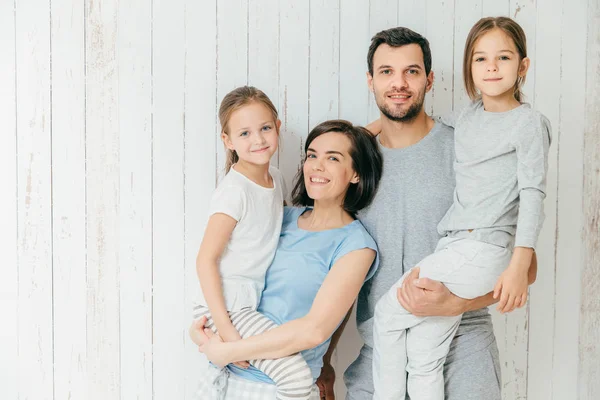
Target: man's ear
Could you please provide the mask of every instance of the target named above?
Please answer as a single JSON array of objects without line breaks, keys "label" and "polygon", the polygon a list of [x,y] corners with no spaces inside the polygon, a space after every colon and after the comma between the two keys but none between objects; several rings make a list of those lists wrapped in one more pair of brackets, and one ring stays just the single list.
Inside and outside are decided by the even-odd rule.
[{"label": "man's ear", "polygon": [[432,71],[430,71],[427,77],[426,93],[430,91],[432,88],[434,80],[434,72]]},{"label": "man's ear", "polygon": [[229,136],[229,135],[222,131],[221,134],[221,138],[226,148],[233,151],[234,150],[233,145]]},{"label": "man's ear", "polygon": [[370,91],[373,92],[374,92],[373,85],[373,78],[371,74],[367,71],[366,73],[367,79],[367,83]]}]

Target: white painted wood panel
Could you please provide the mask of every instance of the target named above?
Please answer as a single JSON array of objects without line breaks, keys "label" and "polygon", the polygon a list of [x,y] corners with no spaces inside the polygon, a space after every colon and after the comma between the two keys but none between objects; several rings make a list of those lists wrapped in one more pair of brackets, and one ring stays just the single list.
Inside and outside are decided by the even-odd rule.
[{"label": "white painted wood panel", "polygon": [[579,366],[578,393],[580,400],[591,400],[600,397],[600,344],[600,297],[598,293],[600,289],[600,220],[600,60],[600,1],[589,0],[587,11],[587,54],[586,93],[583,162],[584,168],[583,187],[583,239],[584,245],[581,284],[582,289],[580,315]]},{"label": "white painted wood panel", "polygon": [[18,231],[17,162],[16,83],[16,61],[15,20],[14,3],[0,2],[0,61],[0,82],[4,82],[0,91],[0,168],[0,186],[4,192],[0,199],[0,241],[0,247],[5,257],[6,264],[0,270],[0,312],[4,317],[3,329],[0,333],[0,385],[6,398],[17,398],[19,390],[17,377],[18,373],[18,345],[19,341],[18,318],[18,255],[17,248],[18,244],[17,235]]},{"label": "white painted wood panel", "polygon": [[[371,22],[364,17],[370,12],[368,0],[353,0],[351,1],[341,1],[340,6],[340,61],[339,110],[340,118],[348,120],[355,124],[366,125],[368,121],[368,114],[369,100],[373,97],[368,89],[366,74],[368,70],[367,59],[367,52],[372,34],[369,26]],[[355,84],[342,84],[345,82],[352,82]]]},{"label": "white painted wood panel", "polygon": [[25,400],[52,399],[54,388],[53,363],[52,268],[51,153],[51,86],[50,63],[50,3],[40,5],[29,2],[18,2],[16,9],[16,86],[18,90],[16,99],[17,147],[18,162],[17,167],[17,182],[18,260],[19,264],[18,279],[18,330],[20,335],[17,346],[18,360],[16,366],[19,398]]},{"label": "white painted wood panel", "polygon": [[579,361],[578,357],[579,323],[579,313],[573,311],[581,308],[581,267],[574,269],[575,265],[580,266],[583,260],[582,236],[584,223],[582,206],[583,202],[583,154],[585,118],[586,58],[587,47],[586,43],[587,29],[585,22],[587,10],[587,5],[582,1],[576,2],[564,1],[560,11],[563,15],[561,42],[561,77],[560,84],[557,88],[561,92],[560,105],[560,132],[557,138],[559,148],[558,169],[558,184],[556,262],[555,333],[553,355],[555,365],[553,380],[562,384],[554,386],[553,399],[564,399],[572,396],[577,385]]},{"label": "white painted wood panel", "polygon": [[[559,383],[547,378],[552,375],[554,367],[553,358],[554,333],[555,281],[556,258],[554,249],[557,229],[557,168],[559,149],[559,118],[560,110],[559,103],[560,93],[553,84],[542,84],[537,87],[532,99],[540,112],[547,116],[551,124],[553,140],[549,153],[549,166],[547,176],[546,198],[544,204],[546,218],[538,242],[538,273],[536,282],[529,290],[530,298],[528,303],[529,311],[529,330],[528,399],[535,400],[551,400],[554,386]],[[555,11],[562,6],[562,0],[550,0],[538,4],[536,29],[544,34],[536,37],[536,53],[530,52],[531,70],[546,82],[559,82],[561,71],[561,55],[556,46],[560,42],[561,30],[554,28],[562,25],[562,14]]]},{"label": "white painted wood panel", "polygon": [[119,152],[120,158],[119,191],[119,233],[120,329],[120,363],[121,399],[151,400],[153,393],[153,304],[152,280],[153,276],[152,217],[152,5],[151,0],[137,0],[119,3],[117,49],[119,68],[119,121]]},{"label": "white painted wood panel", "polygon": [[426,105],[427,112],[431,115],[444,115],[452,111],[454,78],[453,68],[454,54],[454,0],[427,0],[426,27],[426,37],[429,41],[433,60],[432,65],[432,71],[434,71],[434,84],[430,94],[430,98]]},{"label": "white painted wood panel", "polygon": [[85,127],[85,15],[83,1],[60,0],[51,2],[52,96],[52,203],[53,249],[54,385],[54,398],[86,398],[86,363],[87,358],[86,343],[87,326],[86,259],[86,182]]},{"label": "white painted wood panel", "polygon": [[184,398],[185,376],[185,345],[189,315],[185,310],[184,227],[184,91],[185,55],[185,9],[183,0],[172,1],[154,0],[153,5],[153,48],[152,52],[153,94],[152,156],[153,230],[153,368],[154,395],[155,399]]},{"label": "white painted wood panel", "polygon": [[279,96],[279,115],[282,122],[280,146],[279,151],[279,168],[284,176],[289,195],[292,189],[292,181],[299,168],[305,139],[309,131],[308,115],[309,111],[309,62],[310,34],[309,30],[310,10],[310,5],[309,1],[293,3],[285,0],[279,0],[280,18],[279,25],[280,31]]},{"label": "white painted wood panel", "polygon": [[120,398],[120,333],[119,280],[119,181],[120,177],[119,162],[118,84],[117,38],[118,6],[116,1],[86,2],[86,50],[86,197],[87,287],[87,379],[87,399],[94,400]]},{"label": "white painted wood panel", "polygon": [[[493,319],[502,360],[504,399],[596,398],[599,390],[598,342],[598,211],[597,68],[599,47],[597,1],[533,0],[435,0],[267,1],[229,0],[191,1],[137,0],[133,2],[56,0],[44,5],[10,1],[0,3],[0,186],[3,190],[0,232],[9,267],[0,269],[1,308],[9,323],[2,333],[0,371],[3,399],[85,399],[192,399],[204,361],[187,337],[191,307],[198,291],[194,259],[204,231],[208,201],[225,163],[216,111],[225,93],[247,83],[264,90],[278,107],[282,124],[280,149],[273,161],[283,173],[289,188],[299,167],[306,134],[320,121],[339,117],[363,124],[379,115],[366,85],[366,55],[372,34],[401,24],[425,35],[431,42],[436,83],[426,103],[428,111],[441,114],[466,103],[461,71],[464,42],[472,24],[484,15],[511,15],[525,28],[532,65],[525,88],[527,99],[552,121],[554,140],[550,151],[545,224],[538,244],[539,272],[527,309]],[[336,396],[344,395],[343,370],[354,358],[361,344],[352,321],[338,346]]]},{"label": "white painted wood panel", "polygon": [[[185,174],[184,182],[185,232],[185,302],[184,319],[186,329],[189,325],[193,303],[197,298],[199,286],[196,270],[196,257],[203,235],[206,223],[210,197],[216,183],[216,158],[215,149],[221,142],[216,133],[218,128],[216,110],[218,105],[216,95],[216,69],[217,61],[215,57],[206,57],[206,54],[216,54],[217,13],[217,1],[213,0],[200,3],[194,0],[187,0],[185,7],[185,98],[184,140]],[[196,346],[186,336],[185,341],[185,399],[192,399],[202,370],[207,365],[204,356],[199,353]]]},{"label": "white painted wood panel", "polygon": [[309,129],[326,120],[338,118],[339,112],[339,26],[339,0],[310,0],[310,15],[309,92]]}]

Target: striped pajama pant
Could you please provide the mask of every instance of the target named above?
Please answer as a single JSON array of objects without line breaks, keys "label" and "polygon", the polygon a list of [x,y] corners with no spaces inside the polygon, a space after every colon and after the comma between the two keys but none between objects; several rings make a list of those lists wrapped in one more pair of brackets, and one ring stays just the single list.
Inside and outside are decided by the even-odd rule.
[{"label": "striped pajama pant", "polygon": [[[309,400],[313,386],[313,378],[310,370],[300,353],[281,358],[269,360],[265,359],[255,360],[249,360],[250,364],[264,373],[276,384],[276,399],[281,400]],[[275,323],[255,310],[249,309],[245,309],[238,311],[228,312],[232,323],[243,339],[260,334],[277,327]],[[206,327],[218,334],[208,307],[199,305],[194,307],[194,319],[207,317]]]}]

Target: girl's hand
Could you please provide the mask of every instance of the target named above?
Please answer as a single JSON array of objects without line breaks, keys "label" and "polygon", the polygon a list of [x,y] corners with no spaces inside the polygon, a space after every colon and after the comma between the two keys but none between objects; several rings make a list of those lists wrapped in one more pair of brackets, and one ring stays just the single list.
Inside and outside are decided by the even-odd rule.
[{"label": "girl's hand", "polygon": [[500,296],[500,301],[496,309],[501,313],[505,313],[513,311],[517,307],[523,307],[527,301],[528,277],[528,270],[525,268],[516,267],[511,263],[507,269],[501,275],[494,289],[493,297],[496,299]]},{"label": "girl's hand", "polygon": [[[190,336],[192,340],[195,344],[199,346],[199,351],[202,352],[202,346],[208,342],[209,338],[205,332],[205,325],[207,321],[207,317],[203,317],[198,320],[193,322],[190,328]],[[245,361],[241,361],[233,364],[241,368],[246,369],[250,366],[249,362]]]},{"label": "girl's hand", "polygon": [[219,335],[214,334],[210,329],[204,329],[204,334],[208,337],[208,341],[206,341],[203,345],[199,346],[199,351],[203,352],[208,359],[210,361],[219,368],[223,368],[231,361],[227,359],[226,352],[226,344],[222,340]]},{"label": "girl's hand", "polygon": [[381,133],[382,129],[381,119],[377,119],[368,124],[368,125],[364,127],[370,132],[372,136],[376,136]]}]

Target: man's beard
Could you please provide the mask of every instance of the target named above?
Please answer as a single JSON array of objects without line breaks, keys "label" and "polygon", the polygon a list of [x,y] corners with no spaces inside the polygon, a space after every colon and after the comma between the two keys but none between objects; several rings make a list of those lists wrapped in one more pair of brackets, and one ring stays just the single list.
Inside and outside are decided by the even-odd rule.
[{"label": "man's beard", "polygon": [[421,92],[419,97],[417,97],[415,101],[408,109],[404,111],[400,110],[394,113],[385,103],[385,100],[381,105],[378,103],[376,104],[384,116],[391,120],[395,122],[409,122],[413,120],[418,116],[421,111],[423,107],[425,91]]}]

